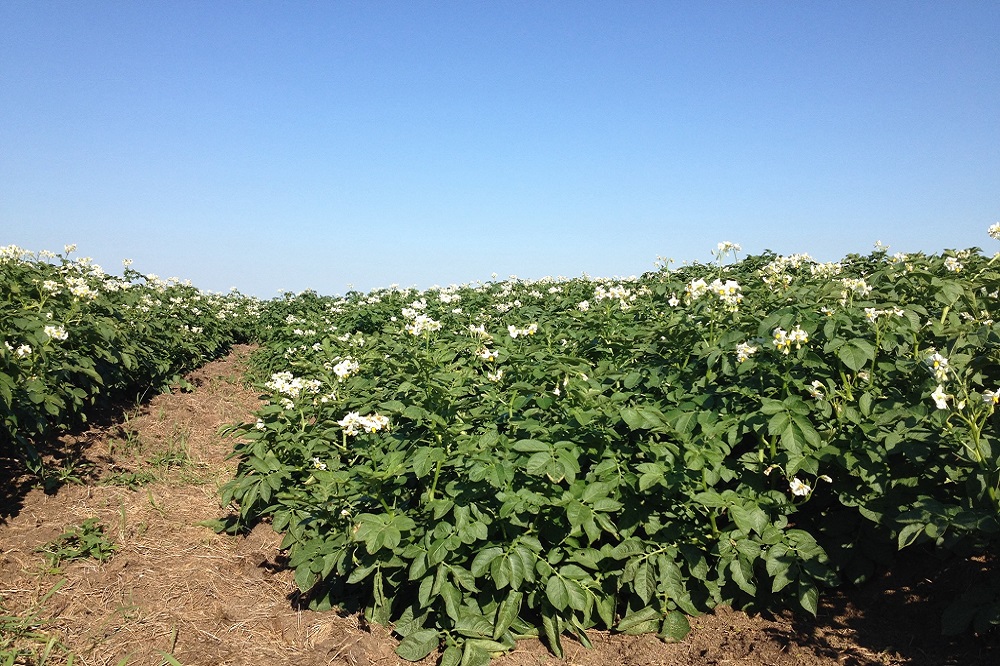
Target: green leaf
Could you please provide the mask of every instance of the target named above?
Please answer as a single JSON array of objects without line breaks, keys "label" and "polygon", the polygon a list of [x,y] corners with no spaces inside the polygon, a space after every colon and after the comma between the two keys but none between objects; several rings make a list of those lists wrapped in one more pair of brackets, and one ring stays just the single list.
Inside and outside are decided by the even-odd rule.
[{"label": "green leaf", "polygon": [[644,604],[648,604],[656,593],[657,581],[654,568],[648,560],[643,560],[636,568],[635,576],[633,582],[633,588]]},{"label": "green leaf", "polygon": [[664,619],[659,635],[662,639],[672,642],[682,641],[689,633],[691,629],[688,619],[684,614],[679,611],[670,611]]},{"label": "green leaf", "polygon": [[563,658],[563,651],[560,638],[561,632],[561,623],[558,617],[547,613],[542,613],[542,622],[544,633],[550,649],[559,658]]},{"label": "green leaf", "polygon": [[837,351],[837,356],[847,367],[856,372],[858,372],[874,359],[875,353],[875,349],[867,340],[856,338],[846,342]]},{"label": "green leaf", "polygon": [[470,640],[465,642],[462,657],[461,666],[489,666],[491,658],[489,652],[479,646],[473,641]]},{"label": "green leaf", "polygon": [[501,601],[498,607],[494,624],[493,638],[498,639],[506,632],[517,618],[520,612],[523,596],[521,592],[512,591],[508,596]]},{"label": "green leaf", "polygon": [[551,448],[549,444],[541,441],[528,439],[515,442],[512,446],[513,449],[520,452],[548,452]]},{"label": "green leaf", "polygon": [[650,633],[658,631],[664,616],[658,609],[648,606],[628,614],[620,620],[617,626],[617,630],[630,635],[637,635],[645,633]]},{"label": "green leaf", "polygon": [[446,648],[442,656],[439,666],[460,666],[463,655],[462,649],[453,645]]},{"label": "green leaf", "polygon": [[426,657],[440,645],[440,639],[438,631],[434,629],[421,629],[409,635],[402,640],[396,650],[396,654],[402,658],[413,662],[420,661]]},{"label": "green leaf", "polygon": [[551,575],[548,579],[546,586],[546,595],[550,603],[558,610],[563,611],[570,605],[570,594],[567,588],[567,582],[557,575]]},{"label": "green leaf", "polygon": [[471,571],[474,576],[479,577],[483,576],[493,561],[504,554],[504,549],[498,546],[494,546],[480,550],[474,559],[471,566]]},{"label": "green leaf", "polygon": [[802,608],[814,616],[817,615],[819,594],[818,588],[812,582],[799,580],[798,594],[799,602]]}]

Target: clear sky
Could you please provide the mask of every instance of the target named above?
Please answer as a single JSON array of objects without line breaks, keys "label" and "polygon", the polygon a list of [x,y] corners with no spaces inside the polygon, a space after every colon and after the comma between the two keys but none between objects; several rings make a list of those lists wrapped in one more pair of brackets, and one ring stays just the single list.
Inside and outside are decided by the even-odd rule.
[{"label": "clear sky", "polygon": [[1000,217],[1000,1],[887,1],[494,1],[134,2],[3,0],[0,4],[0,244],[58,251],[69,242],[113,273],[128,256],[140,271],[189,279],[202,288],[273,296],[281,289],[340,293],[398,284],[425,287],[508,276],[632,275],[652,269],[657,256],[706,261],[718,241],[740,242],[746,252],[809,253],[824,261],[868,250],[880,239],[894,252],[976,247],[997,251],[985,230]]}]

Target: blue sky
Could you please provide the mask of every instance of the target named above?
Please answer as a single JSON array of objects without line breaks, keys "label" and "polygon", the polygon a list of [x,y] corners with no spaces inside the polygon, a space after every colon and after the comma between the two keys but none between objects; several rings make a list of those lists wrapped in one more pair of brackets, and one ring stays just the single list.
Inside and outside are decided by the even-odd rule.
[{"label": "blue sky", "polygon": [[808,252],[822,261],[869,250],[877,239],[899,252],[975,247],[996,251],[985,231],[1000,215],[1000,2],[536,2],[203,2],[44,2],[7,0],[0,6],[0,244],[57,251],[70,242],[114,273],[128,256],[141,271],[189,279],[202,288],[274,296],[279,288],[337,293],[399,284],[423,287],[490,279],[490,275],[631,275],[652,269],[657,256],[706,261],[719,240],[738,242],[746,251]]}]

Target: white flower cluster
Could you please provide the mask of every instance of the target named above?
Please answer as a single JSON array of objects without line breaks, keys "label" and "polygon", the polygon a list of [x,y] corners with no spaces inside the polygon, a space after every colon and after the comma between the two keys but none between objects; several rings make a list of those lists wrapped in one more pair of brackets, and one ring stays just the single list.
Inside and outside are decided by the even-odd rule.
[{"label": "white flower cluster", "polygon": [[343,428],[346,435],[350,436],[354,436],[363,432],[372,433],[389,428],[389,418],[375,413],[365,416],[360,415],[358,412],[350,412],[337,423]]},{"label": "white flower cluster", "polygon": [[351,358],[347,358],[340,361],[332,367],[332,371],[337,377],[339,381],[343,380],[359,371],[360,367],[359,363],[355,360]]},{"label": "white flower cluster", "polygon": [[736,348],[736,357],[738,362],[744,362],[759,351],[759,347],[746,342],[742,343],[739,343]]},{"label": "white flower cluster", "polygon": [[814,263],[814,261],[806,252],[787,256],[780,256],[770,262],[761,269],[762,281],[769,286],[777,286],[786,287],[790,285],[792,281],[792,276],[787,273],[791,269],[797,269],[805,263]]},{"label": "white flower cluster", "polygon": [[773,332],[772,344],[780,351],[786,355],[790,353],[791,344],[796,344],[796,349],[800,349],[802,345],[808,342],[808,334],[796,324],[795,328],[788,332],[781,328],[776,328]]},{"label": "white flower cluster", "polygon": [[872,289],[863,278],[841,278],[842,289],[840,301],[842,305],[847,303],[848,299],[854,296],[864,297],[871,293]]},{"label": "white flower cluster", "polygon": [[[717,296],[728,310],[735,312],[743,298],[740,285],[734,280],[728,280],[724,282],[717,277],[710,285],[702,277],[690,282],[685,288],[685,302],[689,304],[710,292]],[[677,303],[676,297],[672,296],[669,302],[674,307]]]},{"label": "white flower cluster", "polygon": [[996,240],[1000,240],[1000,221],[990,226],[987,231],[990,237]]},{"label": "white flower cluster", "polygon": [[808,483],[801,481],[799,478],[795,477],[789,483],[791,494],[798,497],[804,497],[809,495],[812,491],[811,487]]},{"label": "white flower cluster", "polygon": [[905,313],[902,309],[897,307],[888,309],[879,309],[868,307],[864,309],[866,318],[869,322],[874,323],[881,317],[890,315],[898,317],[903,317]]},{"label": "white flower cluster", "polygon": [[812,276],[823,278],[829,278],[840,274],[843,268],[841,263],[837,262],[828,262],[826,263],[815,263],[810,266],[810,272]]},{"label": "white flower cluster", "polygon": [[724,284],[718,277],[708,286],[709,290],[717,296],[729,310],[735,312],[743,298],[740,285],[735,280],[727,280]]},{"label": "white flower cluster", "polygon": [[708,291],[708,285],[704,279],[700,278],[691,281],[685,288],[685,298],[686,302],[690,303],[698,299]]},{"label": "white flower cluster", "polygon": [[481,324],[477,325],[470,324],[468,328],[469,332],[473,337],[483,339],[492,340],[492,336],[486,331],[485,324]]},{"label": "white flower cluster", "polygon": [[415,319],[422,311],[426,310],[427,304],[426,299],[422,298],[412,302],[409,307],[403,308],[402,311],[403,316],[408,319]]},{"label": "white flower cluster", "polygon": [[943,385],[939,384],[931,395],[931,398],[935,403],[937,409],[947,409],[948,407],[947,401],[953,398],[953,396],[945,392]]},{"label": "white flower cluster", "polygon": [[68,277],[66,280],[67,287],[74,297],[81,300],[93,300],[97,298],[100,293],[90,287],[84,279],[79,277]]},{"label": "white flower cluster", "polygon": [[814,380],[807,389],[811,397],[815,399],[822,399],[825,395],[823,389],[825,387],[823,383],[819,380]]},{"label": "white flower cluster", "polygon": [[437,331],[442,328],[442,324],[428,316],[423,314],[417,314],[409,323],[404,326],[404,330],[408,333],[414,336],[418,336],[427,331]]},{"label": "white flower cluster", "polygon": [[962,263],[958,259],[954,257],[946,257],[944,260],[944,267],[949,271],[957,273],[961,271],[964,267]]},{"label": "white flower cluster", "polygon": [[64,341],[68,338],[68,334],[62,326],[46,325],[43,330],[44,334],[50,338],[55,340]]},{"label": "white flower cluster", "polygon": [[605,289],[603,285],[596,285],[594,293],[594,299],[599,302],[603,300],[618,300],[621,310],[627,310],[631,307],[631,303],[636,300],[637,294],[633,292],[625,286],[618,284],[614,284],[609,289]]},{"label": "white flower cluster", "polygon": [[526,327],[520,328],[510,325],[508,327],[508,332],[511,338],[515,339],[520,336],[529,336],[534,335],[537,331],[537,324],[533,323]]},{"label": "white flower cluster", "polygon": [[491,362],[496,361],[498,354],[495,350],[491,350],[486,347],[482,347],[477,351],[477,355],[480,359]]},{"label": "white flower cluster", "polygon": [[283,371],[272,375],[270,381],[266,382],[265,386],[273,391],[292,398],[296,398],[304,392],[313,393],[318,393],[322,386],[321,382],[315,379],[309,380],[294,376],[291,372]]},{"label": "white flower cluster", "polygon": [[10,245],[0,247],[0,262],[5,262],[9,261],[14,262],[25,260],[33,256],[31,252],[12,244]]},{"label": "white flower cluster", "polygon": [[5,346],[8,352],[12,353],[19,358],[23,358],[29,356],[33,350],[28,344],[22,344],[15,348],[9,343],[5,341]]}]

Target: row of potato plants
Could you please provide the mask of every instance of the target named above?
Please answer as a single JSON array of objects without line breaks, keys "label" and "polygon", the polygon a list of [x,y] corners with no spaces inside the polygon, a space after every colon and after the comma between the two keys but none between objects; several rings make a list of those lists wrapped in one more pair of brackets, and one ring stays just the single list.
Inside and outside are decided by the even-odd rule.
[{"label": "row of potato plants", "polygon": [[88,258],[70,258],[75,246],[67,246],[64,253],[31,252],[12,245],[0,249],[0,455],[22,457],[34,473],[46,476],[38,452],[39,442],[84,423],[98,409],[125,400],[134,401],[179,380],[181,374],[224,352],[233,342],[253,337],[259,301],[235,292],[225,295],[207,293],[175,278],[167,280],[137,272],[126,259],[122,276],[110,275]]},{"label": "row of potato plants", "polygon": [[[1000,261],[976,250],[890,256],[884,247],[831,264],[767,253],[738,260],[736,244],[720,243],[714,263],[659,268],[638,278],[509,280],[426,290],[392,288],[331,298],[308,292],[270,301],[261,316],[264,345],[255,360],[266,401],[255,422],[234,426],[239,473],[223,490],[223,501],[239,507],[227,526],[237,530],[267,518],[283,536],[297,584],[313,607],[358,609],[400,635],[399,656],[417,661],[439,649],[444,666],[483,664],[523,636],[540,635],[557,655],[566,634],[586,644],[592,627],[679,639],[689,630],[687,617],[724,603],[743,608],[800,607],[815,614],[821,588],[865,580],[898,549],[926,541],[957,555],[989,551],[998,534],[997,402],[1000,398],[1000,326],[996,319]],[[985,630],[1000,622],[1000,596],[960,599],[946,617],[948,628]]]}]

